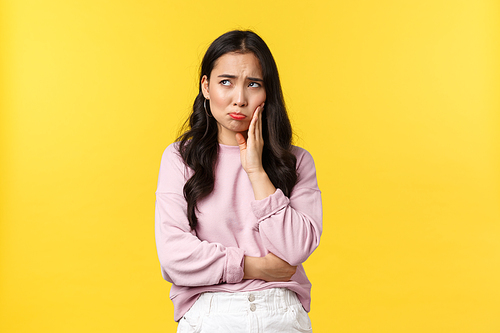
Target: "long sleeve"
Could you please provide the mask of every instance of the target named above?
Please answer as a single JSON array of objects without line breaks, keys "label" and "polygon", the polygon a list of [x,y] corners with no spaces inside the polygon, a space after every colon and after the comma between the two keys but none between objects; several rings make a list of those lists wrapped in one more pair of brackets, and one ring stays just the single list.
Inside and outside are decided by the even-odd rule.
[{"label": "long sleeve", "polygon": [[321,193],[318,187],[313,157],[306,151],[300,148],[295,148],[300,150],[297,156],[297,168],[299,179],[291,194],[290,198],[286,197],[280,189],[270,196],[262,200],[252,202],[252,210],[258,221],[260,237],[265,248],[292,265],[298,265],[305,261],[319,245],[320,238],[322,231],[322,212]]},{"label": "long sleeve", "polygon": [[187,204],[183,196],[183,187],[185,182],[190,176],[190,172],[182,161],[174,145],[170,145],[165,151],[162,157],[156,195],[155,214],[155,231],[157,250],[163,277],[177,286],[205,286],[218,284],[222,282],[231,283],[236,283],[241,281],[243,277],[243,263],[244,251],[236,247],[227,247],[219,243],[203,241],[198,238],[195,232],[190,229],[186,214]]}]

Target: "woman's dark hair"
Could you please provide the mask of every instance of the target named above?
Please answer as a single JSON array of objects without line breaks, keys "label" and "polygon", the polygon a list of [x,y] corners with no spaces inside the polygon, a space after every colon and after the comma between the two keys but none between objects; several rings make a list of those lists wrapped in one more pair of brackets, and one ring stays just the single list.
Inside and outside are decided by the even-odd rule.
[{"label": "woman's dark hair", "polygon": [[219,149],[218,138],[218,128],[216,120],[212,117],[208,117],[204,107],[205,98],[202,92],[201,80],[205,74],[209,81],[211,73],[218,59],[225,54],[232,52],[239,53],[253,53],[258,59],[261,66],[266,97],[265,106],[262,116],[262,132],[264,143],[262,161],[263,167],[274,186],[282,190],[285,195],[289,197],[297,181],[296,164],[296,157],[291,151],[292,130],[285,106],[277,67],[273,57],[265,42],[255,32],[234,30],[226,33],[217,38],[208,48],[201,63],[199,92],[193,104],[193,110],[184,127],[188,129],[177,139],[181,142],[178,147],[179,152],[184,161],[194,172],[192,176],[186,183],[184,187],[184,196],[187,202],[187,215],[191,229],[195,229],[197,225],[197,202],[213,192],[215,177],[214,173]]}]

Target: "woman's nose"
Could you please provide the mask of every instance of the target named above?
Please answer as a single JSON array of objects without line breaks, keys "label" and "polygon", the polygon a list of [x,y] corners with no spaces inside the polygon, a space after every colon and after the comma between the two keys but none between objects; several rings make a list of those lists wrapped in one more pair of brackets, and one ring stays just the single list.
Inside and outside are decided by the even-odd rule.
[{"label": "woman's nose", "polygon": [[239,88],[235,89],[235,92],[233,104],[235,106],[243,107],[246,106],[247,102],[246,97],[245,90],[242,86],[242,88]]}]

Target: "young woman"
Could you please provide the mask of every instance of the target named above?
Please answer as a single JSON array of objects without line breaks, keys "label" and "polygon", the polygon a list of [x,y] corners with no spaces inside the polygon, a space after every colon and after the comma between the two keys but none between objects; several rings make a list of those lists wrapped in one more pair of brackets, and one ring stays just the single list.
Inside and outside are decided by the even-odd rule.
[{"label": "young woman", "polygon": [[307,151],[291,145],[292,131],[285,107],[277,68],[269,48],[259,36],[250,31],[231,31],[217,38],[208,48],[201,65],[199,93],[195,100],[187,131],[163,153],[158,181],[155,223],[157,250],[164,279],[172,283],[170,297],[174,304],[174,320],[179,321],[178,332],[311,332],[311,325],[307,313],[310,308],[310,283],[301,265],[318,246],[322,229],[322,208],[313,159]]}]

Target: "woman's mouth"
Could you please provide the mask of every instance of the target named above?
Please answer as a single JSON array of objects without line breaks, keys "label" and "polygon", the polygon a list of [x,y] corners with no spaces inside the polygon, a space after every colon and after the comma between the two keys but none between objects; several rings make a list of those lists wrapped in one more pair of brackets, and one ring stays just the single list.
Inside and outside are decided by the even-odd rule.
[{"label": "woman's mouth", "polygon": [[241,120],[246,118],[246,116],[242,114],[238,113],[230,113],[229,116],[236,120]]}]

